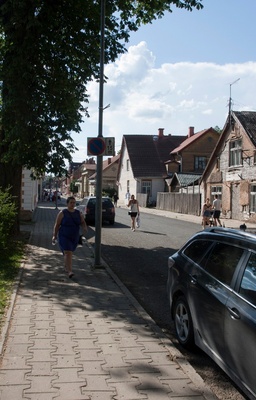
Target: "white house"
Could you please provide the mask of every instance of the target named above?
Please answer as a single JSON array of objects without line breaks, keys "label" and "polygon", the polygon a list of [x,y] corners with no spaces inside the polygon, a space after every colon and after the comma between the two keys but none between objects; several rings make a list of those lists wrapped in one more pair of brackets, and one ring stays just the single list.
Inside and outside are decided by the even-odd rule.
[{"label": "white house", "polygon": [[180,145],[186,138],[186,136],[180,136],[164,135],[164,129],[160,128],[157,135],[143,135],[135,134],[123,136],[118,173],[117,177],[118,185],[119,204],[127,204],[127,193],[134,194],[137,199],[139,194],[146,194],[147,204],[156,202],[157,197],[157,193],[165,191],[165,180],[168,176],[165,162],[169,159],[169,155],[172,150]]}]

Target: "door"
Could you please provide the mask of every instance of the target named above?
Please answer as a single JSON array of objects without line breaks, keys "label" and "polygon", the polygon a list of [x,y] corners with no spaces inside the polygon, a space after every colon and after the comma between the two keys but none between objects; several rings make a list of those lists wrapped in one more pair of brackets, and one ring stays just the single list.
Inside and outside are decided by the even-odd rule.
[{"label": "door", "polygon": [[245,385],[249,387],[256,397],[256,382],[255,378],[256,364],[255,346],[256,340],[256,254],[252,253],[246,265],[238,290],[239,294],[233,291],[230,296],[227,303],[227,308],[225,317],[224,334],[226,349],[226,363]]}]

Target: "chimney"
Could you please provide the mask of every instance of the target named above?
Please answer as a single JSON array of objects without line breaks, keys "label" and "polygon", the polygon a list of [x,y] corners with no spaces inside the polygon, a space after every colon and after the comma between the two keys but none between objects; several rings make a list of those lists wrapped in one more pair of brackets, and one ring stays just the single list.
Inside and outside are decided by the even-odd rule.
[{"label": "chimney", "polygon": [[188,134],[188,138],[193,136],[194,134],[194,127],[189,127]]},{"label": "chimney", "polygon": [[111,163],[111,158],[108,158],[108,165],[112,164]]},{"label": "chimney", "polygon": [[163,137],[164,135],[164,128],[158,128],[158,137]]}]

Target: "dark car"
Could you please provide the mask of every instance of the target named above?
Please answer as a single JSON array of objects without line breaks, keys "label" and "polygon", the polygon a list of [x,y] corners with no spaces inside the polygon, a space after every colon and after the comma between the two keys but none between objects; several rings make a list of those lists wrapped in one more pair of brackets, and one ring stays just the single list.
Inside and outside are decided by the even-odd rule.
[{"label": "dark car", "polygon": [[178,251],[168,259],[168,275],[167,290],[176,333],[179,343],[187,348],[191,348],[196,345],[209,355],[229,376],[242,390],[251,399],[256,399],[256,381],[255,377],[256,365],[255,347],[256,343],[256,235],[239,230],[213,227],[196,234]]},{"label": "dark car", "polygon": [[[90,223],[94,224],[95,222],[96,197],[92,196],[90,196],[82,199],[79,204],[76,208],[81,211],[85,218],[86,222],[86,223],[91,224]],[[109,222],[109,224],[113,225],[115,221],[115,209],[114,205],[110,199],[110,198],[106,197],[102,197],[102,222]]]}]

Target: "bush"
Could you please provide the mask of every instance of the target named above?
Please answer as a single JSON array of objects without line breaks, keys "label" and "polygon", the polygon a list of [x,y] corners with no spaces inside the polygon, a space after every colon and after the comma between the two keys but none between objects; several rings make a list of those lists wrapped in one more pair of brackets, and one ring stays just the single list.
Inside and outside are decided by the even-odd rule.
[{"label": "bush", "polygon": [[17,210],[14,202],[10,193],[9,194],[10,189],[2,190],[0,188],[0,250],[2,250],[6,249],[11,237],[12,231],[15,221],[17,217]]}]

